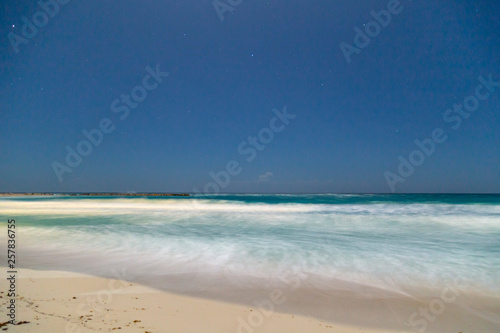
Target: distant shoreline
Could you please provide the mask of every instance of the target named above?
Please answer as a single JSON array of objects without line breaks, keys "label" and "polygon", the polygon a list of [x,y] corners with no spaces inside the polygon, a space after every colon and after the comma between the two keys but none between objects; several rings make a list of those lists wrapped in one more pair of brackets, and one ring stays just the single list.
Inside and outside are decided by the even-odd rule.
[{"label": "distant shoreline", "polygon": [[190,194],[184,193],[104,193],[100,192],[96,193],[42,193],[34,192],[32,193],[0,193],[0,196],[55,196],[59,195],[68,196],[113,196],[120,197],[124,196],[133,197],[139,197],[160,196],[181,196],[183,197],[190,196]]}]

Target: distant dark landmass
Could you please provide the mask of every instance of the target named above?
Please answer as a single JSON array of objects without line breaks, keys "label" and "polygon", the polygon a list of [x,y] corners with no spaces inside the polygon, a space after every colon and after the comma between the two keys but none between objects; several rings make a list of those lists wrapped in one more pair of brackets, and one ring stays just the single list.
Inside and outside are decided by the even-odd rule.
[{"label": "distant dark landmass", "polygon": [[33,193],[0,193],[0,196],[55,196],[59,195],[68,196],[114,196],[121,197],[125,196],[130,197],[137,197],[164,196],[181,196],[183,197],[190,196],[190,194],[184,193],[101,193],[103,192],[97,193],[41,193],[35,192]]}]

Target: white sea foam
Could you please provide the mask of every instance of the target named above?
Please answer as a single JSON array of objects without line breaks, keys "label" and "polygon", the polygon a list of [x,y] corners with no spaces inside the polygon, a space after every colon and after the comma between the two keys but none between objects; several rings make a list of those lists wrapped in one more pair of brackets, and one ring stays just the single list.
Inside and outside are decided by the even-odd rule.
[{"label": "white sea foam", "polygon": [[24,263],[46,268],[72,269],[84,272],[99,273],[102,269],[127,267],[131,270],[142,268],[150,275],[163,279],[180,274],[222,276],[228,281],[236,285],[242,281],[279,281],[284,272],[294,266],[308,276],[307,284],[319,288],[329,288],[328,281],[337,280],[359,283],[402,293],[417,286],[438,286],[443,283],[443,276],[460,276],[468,287],[479,292],[499,295],[500,261],[498,257],[500,233],[500,207],[496,205],[464,205],[420,203],[416,204],[381,203],[359,204],[247,203],[231,200],[209,199],[135,199],[122,199],[0,200],[0,216],[19,216],[18,222]]}]

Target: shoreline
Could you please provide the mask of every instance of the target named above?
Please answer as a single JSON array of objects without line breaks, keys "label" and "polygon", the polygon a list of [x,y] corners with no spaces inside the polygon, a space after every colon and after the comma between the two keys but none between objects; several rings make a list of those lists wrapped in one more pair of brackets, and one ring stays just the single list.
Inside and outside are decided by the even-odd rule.
[{"label": "shoreline", "polygon": [[[500,294],[497,266],[498,205],[482,205],[484,200],[461,200],[473,202],[471,206],[413,205],[417,201],[394,198],[383,204],[371,205],[372,199],[355,200],[346,205],[338,205],[339,200],[331,197],[279,199],[272,197],[230,202],[224,199],[204,200],[165,198],[69,197],[42,197],[6,198],[0,201],[0,209],[6,228],[15,217],[16,231],[0,234],[0,243],[15,243],[17,266],[22,267],[18,276],[0,281],[0,292],[9,290],[7,280],[16,279],[19,305],[17,321],[49,325],[51,333],[61,331],[54,320],[73,325],[68,331],[117,330],[144,332],[186,331],[251,333],[258,332],[294,332],[297,317],[305,320],[301,331],[321,332],[326,323],[337,331],[348,332],[497,332],[500,325]],[[0,267],[8,263],[8,251],[1,251]],[[6,295],[0,294],[3,309],[8,309]],[[24,323],[12,329],[18,331],[30,325]],[[186,304],[182,309],[174,308],[177,304]],[[130,314],[143,316],[131,319]]]},{"label": "shoreline", "polygon": [[[384,333],[394,331],[333,323],[307,316],[282,312],[277,309],[236,304],[215,300],[175,294],[162,291],[136,283],[122,280],[102,278],[83,274],[60,271],[48,271],[20,268],[17,275],[16,322],[24,322],[14,327],[10,324],[4,325],[7,331],[24,332],[93,332],[97,330],[108,332],[116,331],[121,332],[213,332],[242,333],[261,332],[265,333],[278,332],[301,332]],[[2,307],[6,306],[8,299],[4,291],[1,298]],[[275,299],[279,302],[280,296]]]}]

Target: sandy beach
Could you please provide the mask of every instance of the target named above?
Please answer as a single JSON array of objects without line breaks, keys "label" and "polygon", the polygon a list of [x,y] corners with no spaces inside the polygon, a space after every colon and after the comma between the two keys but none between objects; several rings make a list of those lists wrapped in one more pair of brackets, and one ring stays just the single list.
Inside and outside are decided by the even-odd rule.
[{"label": "sandy beach", "polygon": [[[335,324],[304,316],[276,311],[264,313],[259,308],[173,294],[160,291],[139,284],[113,279],[107,279],[80,274],[57,271],[42,271],[27,269],[19,269],[18,273],[16,305],[16,322],[28,322],[14,326],[9,324],[2,326],[3,330],[15,332],[62,332],[142,332],[236,332],[240,333],[261,332],[315,332],[368,333],[391,332],[395,331],[380,330]],[[2,287],[2,311],[7,305],[6,288]]]}]

